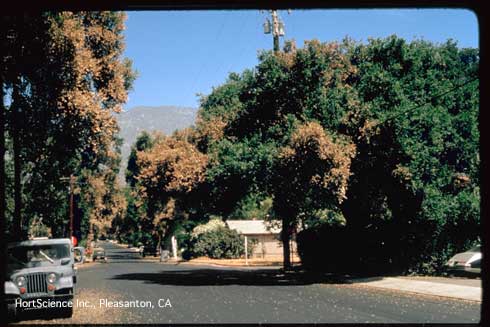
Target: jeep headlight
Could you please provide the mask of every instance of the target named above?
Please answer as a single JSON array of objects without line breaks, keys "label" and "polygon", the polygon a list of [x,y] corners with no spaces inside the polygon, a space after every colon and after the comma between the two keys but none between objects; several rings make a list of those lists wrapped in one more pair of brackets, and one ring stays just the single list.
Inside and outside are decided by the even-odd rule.
[{"label": "jeep headlight", "polygon": [[24,276],[18,276],[16,279],[16,284],[20,289],[20,287],[24,287],[26,284],[26,280]]},{"label": "jeep headlight", "polygon": [[47,282],[51,284],[55,283],[55,282],[57,278],[56,274],[55,273],[51,273],[47,275]]}]

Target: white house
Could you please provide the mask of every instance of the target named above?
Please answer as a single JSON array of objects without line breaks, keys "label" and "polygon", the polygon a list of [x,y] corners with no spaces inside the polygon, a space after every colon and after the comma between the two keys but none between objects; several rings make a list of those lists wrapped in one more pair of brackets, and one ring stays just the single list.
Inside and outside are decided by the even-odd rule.
[{"label": "white house", "polygon": [[[250,257],[257,258],[273,259],[282,258],[283,252],[282,241],[280,240],[281,224],[280,220],[272,223],[261,220],[227,220],[226,223],[229,228],[237,231],[240,235],[247,236],[247,238],[255,243],[253,250]],[[292,240],[291,243],[291,250],[293,254],[297,253],[296,241]]]}]

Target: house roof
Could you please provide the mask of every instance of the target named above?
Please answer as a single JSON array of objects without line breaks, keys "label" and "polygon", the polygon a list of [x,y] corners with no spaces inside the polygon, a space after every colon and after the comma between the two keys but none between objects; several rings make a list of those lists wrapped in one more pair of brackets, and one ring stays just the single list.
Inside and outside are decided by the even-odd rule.
[{"label": "house roof", "polygon": [[281,226],[281,221],[275,221],[273,227],[270,222],[266,222],[263,220],[227,220],[226,223],[229,228],[236,230],[240,234],[248,235],[267,234],[280,234],[281,228],[276,226]]}]

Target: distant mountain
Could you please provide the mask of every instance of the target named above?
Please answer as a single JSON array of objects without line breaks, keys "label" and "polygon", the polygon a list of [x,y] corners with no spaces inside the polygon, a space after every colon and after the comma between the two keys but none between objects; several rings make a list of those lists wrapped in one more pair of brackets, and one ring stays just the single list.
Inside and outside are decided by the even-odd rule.
[{"label": "distant mountain", "polygon": [[154,131],[159,131],[169,135],[176,130],[191,126],[195,121],[198,108],[170,106],[160,106],[156,107],[142,106],[138,106],[116,115],[120,129],[119,135],[123,140],[123,144],[121,149],[122,153],[122,158],[120,176],[121,180],[124,180],[125,172],[127,166],[127,162],[132,146],[141,132],[145,130],[149,132]]}]

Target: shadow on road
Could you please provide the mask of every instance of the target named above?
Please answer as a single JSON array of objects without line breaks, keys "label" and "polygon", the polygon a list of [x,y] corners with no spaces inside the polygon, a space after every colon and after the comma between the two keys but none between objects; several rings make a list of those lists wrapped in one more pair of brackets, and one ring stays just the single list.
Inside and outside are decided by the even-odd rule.
[{"label": "shadow on road", "polygon": [[132,252],[128,251],[120,251],[116,253],[112,252],[107,254],[107,257],[110,259],[140,259],[141,257],[139,253]]},{"label": "shadow on road", "polygon": [[194,286],[219,285],[239,285],[278,286],[305,285],[321,283],[336,284],[344,284],[349,283],[344,277],[328,274],[319,274],[302,272],[302,271],[285,273],[277,269],[271,270],[254,270],[250,271],[236,270],[204,269],[194,269],[192,270],[186,270],[164,271],[152,273],[130,273],[117,275],[111,278],[117,280],[128,280],[143,281],[147,283],[165,285]]}]

